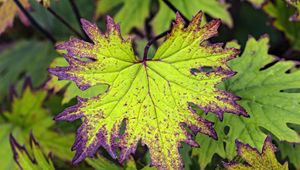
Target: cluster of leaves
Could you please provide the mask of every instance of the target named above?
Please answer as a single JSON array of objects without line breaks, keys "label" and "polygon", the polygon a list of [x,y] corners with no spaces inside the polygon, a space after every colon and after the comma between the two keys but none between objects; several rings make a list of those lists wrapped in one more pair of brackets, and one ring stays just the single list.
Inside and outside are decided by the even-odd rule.
[{"label": "cluster of leaves", "polygon": [[[75,1],[25,0],[0,0],[0,35],[2,39],[0,47],[0,157],[0,169],[82,169],[111,170],[124,169],[128,170],[173,169],[300,169],[300,153],[300,109],[300,71],[297,66],[297,62],[283,60],[277,57],[291,58],[299,61],[300,2],[296,0],[251,0],[231,3],[217,0],[114,0],[79,0]],[[269,49],[270,39],[274,37],[262,36],[258,39],[251,37],[240,45],[233,40],[225,45],[213,42],[229,38],[222,35],[230,29],[234,36],[239,32],[237,26],[237,5],[248,6],[253,4],[252,13],[261,12],[269,17],[264,21],[272,23],[271,29],[282,39]],[[164,32],[165,41],[155,41]],[[221,27],[220,38],[216,38],[221,23],[227,26]],[[150,50],[144,48],[145,42],[152,46]],[[286,48],[278,50],[278,45],[285,44]],[[60,120],[77,121],[71,124]],[[52,41],[47,42],[43,35]],[[78,38],[72,37],[73,32]]]}]

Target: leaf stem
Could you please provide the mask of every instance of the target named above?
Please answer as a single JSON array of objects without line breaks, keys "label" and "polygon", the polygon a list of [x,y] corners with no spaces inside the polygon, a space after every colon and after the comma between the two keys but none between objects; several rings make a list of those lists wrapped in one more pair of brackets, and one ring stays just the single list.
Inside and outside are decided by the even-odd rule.
[{"label": "leaf stem", "polygon": [[81,27],[81,23],[80,19],[81,21],[81,16],[78,8],[74,0],[69,0],[70,3],[73,11],[76,17],[78,23],[80,27],[82,32],[85,36],[86,37],[85,40],[87,41],[91,41],[84,30],[83,29],[82,25]]},{"label": "leaf stem", "polygon": [[74,28],[63,18],[55,12],[52,8],[48,7],[47,10],[55,17],[63,24],[69,29],[73,32],[79,37],[82,39],[84,39],[84,37]]},{"label": "leaf stem", "polygon": [[[148,52],[152,44],[154,43],[161,38],[167,35],[170,30],[169,30],[167,31],[166,31],[158,35],[149,41],[148,42],[144,49],[144,54],[143,59],[144,63],[147,59],[148,57]],[[189,23],[190,22],[189,19],[180,12],[169,0],[163,0],[164,3],[175,13],[179,12],[182,17],[186,23]]]},{"label": "leaf stem", "polygon": [[144,61],[146,61],[148,57],[148,52],[152,44],[155,42],[159,39],[167,35],[169,31],[170,30],[166,31],[158,35],[149,41],[148,42],[145,47],[144,50],[143,62]]},{"label": "leaf stem", "polygon": [[15,3],[22,12],[27,18],[33,26],[37,29],[50,41],[54,44],[56,43],[56,39],[46,30],[40,25],[38,23],[28,12],[20,2],[19,0],[14,0]]}]

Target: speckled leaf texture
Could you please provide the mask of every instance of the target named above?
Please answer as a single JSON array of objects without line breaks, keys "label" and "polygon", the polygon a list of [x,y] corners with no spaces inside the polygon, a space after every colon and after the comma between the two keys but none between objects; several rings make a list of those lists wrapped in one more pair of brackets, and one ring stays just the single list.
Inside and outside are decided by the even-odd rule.
[{"label": "speckled leaf texture", "polygon": [[30,138],[30,150],[27,150],[25,147],[20,145],[12,135],[10,137],[10,142],[11,146],[14,156],[13,156],[16,163],[21,170],[55,170],[54,166],[51,160],[46,158],[39,144],[35,139],[31,133]]},{"label": "speckled leaf texture", "polygon": [[240,156],[245,160],[247,164],[237,163],[231,162],[233,163],[224,163],[225,168],[228,170],[288,170],[288,165],[287,161],[283,166],[277,160],[274,152],[276,152],[276,148],[272,143],[271,137],[269,136],[265,139],[263,147],[261,154],[257,149],[251,147],[250,145],[241,143],[240,141],[236,140],[236,146],[239,157]]},{"label": "speckled leaf texture", "polygon": [[[151,157],[151,163],[160,169],[179,169],[183,167],[178,148],[181,146],[181,142],[185,142],[193,146],[198,146],[186,128],[195,133],[200,132],[217,139],[212,123],[198,116],[188,105],[192,103],[207,112],[214,112],[221,120],[225,111],[241,115],[248,116],[243,108],[236,103],[239,98],[225,91],[219,90],[215,86],[235,73],[225,63],[237,55],[237,49],[223,49],[221,44],[208,45],[207,40],[216,34],[221,21],[214,20],[200,28],[202,13],[200,12],[192,20],[186,28],[183,18],[178,14],[171,31],[164,42],[158,49],[152,59],[142,60],[135,56],[130,39],[123,39],[120,34],[119,27],[111,18],[107,16],[107,32],[102,34],[95,24],[82,20],[83,28],[92,40],[93,44],[73,38],[66,42],[57,45],[57,49],[66,52],[65,57],[70,65],[66,67],[58,67],[48,70],[53,74],[64,80],[73,80],[82,91],[97,84],[108,84],[109,87],[104,94],[88,99],[78,98],[78,104],[67,109],[56,117],[56,120],[63,120],[72,121],[83,118],[83,124],[78,130],[73,149],[77,151],[72,163],[77,163],[89,156],[93,156],[100,146],[104,147],[113,158],[117,157],[115,150],[118,146],[121,150],[118,160],[121,162],[134,152],[139,141],[148,147]],[[122,124],[126,128],[124,134],[119,133]],[[205,67],[211,67],[213,71],[205,72]]]},{"label": "speckled leaf texture", "polygon": [[[22,13],[15,4],[14,1],[15,0],[0,0],[0,36],[7,28],[12,27],[15,16],[18,14],[21,20],[25,25],[29,25],[29,23],[25,16]],[[20,0],[20,2],[25,8],[29,8],[30,6],[29,2],[26,0]]]},{"label": "speckled leaf texture", "polygon": [[204,118],[215,122],[214,128],[217,130],[219,139],[218,142],[200,134],[196,136],[196,141],[202,144],[202,147],[193,149],[193,154],[199,156],[199,164],[204,168],[211,160],[214,154],[217,154],[223,158],[233,159],[236,154],[234,143],[236,138],[260,150],[262,149],[264,141],[267,135],[266,131],[274,135],[275,139],[292,143],[300,143],[300,137],[298,132],[289,125],[300,125],[300,112],[299,107],[300,97],[300,93],[295,91],[287,91],[290,89],[299,89],[300,85],[300,70],[290,71],[295,68],[296,63],[292,61],[286,61],[278,60],[273,56],[268,54],[269,44],[269,38],[265,36],[257,40],[251,37],[247,43],[243,55],[227,63],[234,70],[238,73],[224,83],[224,89],[241,97],[241,99],[238,103],[242,105],[250,116],[249,118],[233,116],[225,113],[223,122],[217,121],[213,115],[209,114]]},{"label": "speckled leaf texture", "polygon": [[[51,75],[44,88],[48,90],[53,90],[54,93],[58,93],[59,92],[64,91],[64,95],[63,97],[62,104],[65,104],[69,102],[74,98],[77,96],[87,98],[93,97],[98,95],[104,93],[107,87],[107,85],[101,84],[103,85],[94,86],[84,91],[82,91],[78,88],[74,82],[66,81],[68,80],[60,81],[59,81],[57,77],[53,75]],[[68,66],[68,62],[62,57],[60,57],[54,59],[50,66],[50,68],[53,68],[59,66]]]}]

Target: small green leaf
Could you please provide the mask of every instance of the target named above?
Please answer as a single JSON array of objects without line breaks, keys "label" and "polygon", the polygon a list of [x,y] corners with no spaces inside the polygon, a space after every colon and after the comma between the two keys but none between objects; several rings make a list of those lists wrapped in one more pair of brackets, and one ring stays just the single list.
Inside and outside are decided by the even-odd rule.
[{"label": "small green leaf", "polygon": [[269,136],[265,139],[261,154],[257,149],[251,147],[250,145],[241,143],[240,141],[236,140],[236,146],[238,155],[242,157],[247,163],[247,164],[236,163],[234,162],[228,163],[224,163],[225,168],[228,170],[254,170],[252,169],[259,170],[288,170],[288,165],[287,161],[283,166],[277,160],[274,152],[276,151],[276,147],[272,143],[271,137]]},{"label": "small green leaf", "polygon": [[[50,69],[51,73],[63,80],[73,80],[83,91],[98,84],[108,84],[109,88],[104,94],[88,99],[78,98],[78,104],[67,109],[55,118],[58,120],[73,121],[83,117],[83,123],[78,132],[73,149],[77,152],[72,162],[78,163],[88,156],[93,156],[99,147],[103,146],[113,158],[117,158],[115,151],[116,147],[121,147],[121,153],[119,157],[120,162],[124,161],[129,155],[134,152],[139,141],[148,146],[151,157],[151,163],[161,169],[181,169],[183,165],[178,150],[182,141],[194,146],[198,146],[185,128],[191,129],[195,133],[200,132],[216,139],[216,135],[211,123],[199,117],[188,104],[193,103],[206,112],[214,112],[221,120],[225,111],[242,115],[247,115],[242,107],[237,104],[238,97],[216,88],[215,86],[234,74],[226,64],[227,61],[235,57],[238,52],[234,49],[223,49],[220,44],[209,45],[204,43],[210,38],[217,34],[217,30],[220,24],[220,20],[214,20],[200,28],[202,13],[198,13],[186,28],[183,18],[178,14],[172,29],[166,40],[158,49],[152,59],[146,59],[142,60],[135,56],[130,40],[121,37],[118,25],[108,16],[107,21],[107,32],[102,34],[95,24],[82,19],[82,24],[84,29],[94,43],[93,44],[74,38],[66,42],[57,45],[58,50],[66,52],[65,56],[70,66]],[[124,134],[120,134],[120,129],[126,123]],[[210,67],[210,71],[205,70]]]},{"label": "small green leaf", "polygon": [[32,91],[27,85],[20,98],[13,97],[11,112],[7,111],[2,113],[5,119],[5,121],[0,124],[0,154],[1,160],[0,169],[14,169],[14,163],[11,150],[9,144],[9,134],[11,134],[16,138],[19,143],[28,147],[29,143],[28,135],[31,131],[43,147],[46,152],[52,152],[56,156],[62,159],[71,159],[73,155],[69,148],[74,137],[73,135],[69,134],[61,134],[56,132],[51,129],[54,125],[51,114],[44,108],[42,106],[47,94],[45,91]]},{"label": "small green leaf", "polygon": [[[46,158],[40,147],[40,146],[34,138],[32,135],[30,138],[30,150],[28,151],[25,147],[20,145],[13,136],[10,136],[10,142],[14,156],[13,156],[15,161],[19,167],[20,169],[25,170],[55,170],[55,169],[51,160]],[[28,153],[32,153],[32,157],[30,154]]]}]

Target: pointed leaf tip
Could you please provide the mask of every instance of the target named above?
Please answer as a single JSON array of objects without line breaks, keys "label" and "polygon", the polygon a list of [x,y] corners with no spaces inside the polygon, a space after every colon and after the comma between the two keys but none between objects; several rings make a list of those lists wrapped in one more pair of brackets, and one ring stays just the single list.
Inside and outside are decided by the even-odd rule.
[{"label": "pointed leaf tip", "polygon": [[229,170],[239,170],[244,169],[242,170],[263,169],[273,169],[288,170],[288,164],[281,165],[276,159],[275,152],[274,148],[276,147],[272,144],[270,136],[268,136],[265,140],[265,141],[262,152],[261,154],[257,149],[253,148],[248,144],[244,144],[237,140],[236,141],[236,147],[238,151],[238,155],[242,157],[245,161],[247,164],[233,162],[227,163],[223,162],[224,167]]}]

